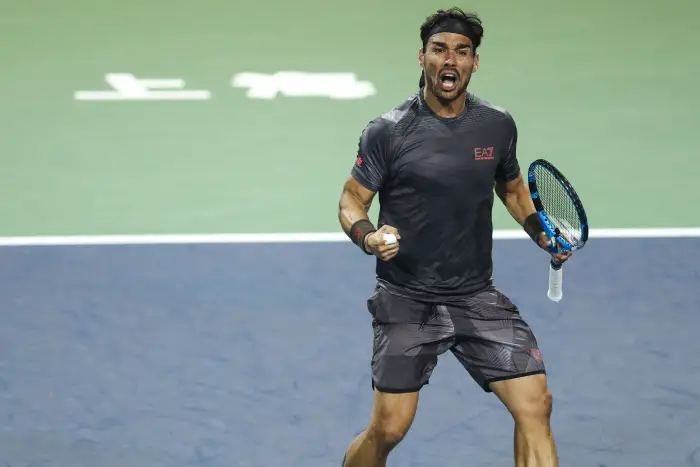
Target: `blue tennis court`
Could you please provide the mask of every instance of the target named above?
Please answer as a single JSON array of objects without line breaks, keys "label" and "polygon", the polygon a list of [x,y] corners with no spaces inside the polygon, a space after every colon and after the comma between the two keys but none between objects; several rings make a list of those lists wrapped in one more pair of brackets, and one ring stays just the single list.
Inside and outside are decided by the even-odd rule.
[{"label": "blue tennis court", "polygon": [[[216,467],[336,467],[353,436],[367,424],[371,403],[369,363],[372,335],[365,300],[373,288],[373,261],[348,243],[271,243],[79,246],[18,246],[0,248],[0,346],[0,465],[10,467],[154,467],[187,466]],[[546,298],[546,257],[526,240],[495,241],[496,282],[518,305],[536,332],[549,370],[554,399],[553,421],[562,467],[700,466],[700,342],[698,332],[700,238],[606,239],[594,239],[566,265],[563,302],[556,304]],[[481,392],[450,354],[444,355],[422,396],[415,424],[387,465],[419,467],[512,466],[512,421],[495,397]]]}]

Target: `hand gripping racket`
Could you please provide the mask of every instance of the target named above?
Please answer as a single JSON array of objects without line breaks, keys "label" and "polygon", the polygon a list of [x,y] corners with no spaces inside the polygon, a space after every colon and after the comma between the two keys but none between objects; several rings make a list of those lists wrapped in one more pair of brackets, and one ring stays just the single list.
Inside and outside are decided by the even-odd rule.
[{"label": "hand gripping racket", "polygon": [[[538,215],[546,234],[550,238],[551,244],[550,249],[552,253],[579,250],[584,246],[588,239],[589,230],[587,216],[580,199],[572,186],[560,171],[547,161],[539,158],[528,167],[528,179],[529,189]],[[549,286],[547,294],[550,300],[558,302],[562,297],[563,276],[562,265],[555,262],[552,257],[549,269]]]}]

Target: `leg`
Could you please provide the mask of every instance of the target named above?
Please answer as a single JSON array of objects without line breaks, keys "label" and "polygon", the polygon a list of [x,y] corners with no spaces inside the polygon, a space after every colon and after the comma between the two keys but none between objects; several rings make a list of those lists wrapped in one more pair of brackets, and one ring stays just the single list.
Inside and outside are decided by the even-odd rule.
[{"label": "leg", "polygon": [[414,419],[418,401],[419,392],[401,393],[384,393],[375,389],[373,409],[369,426],[359,435],[354,440],[347,451],[343,467],[385,467],[390,451],[401,441],[408,431]]},{"label": "leg", "polygon": [[517,467],[558,467],[556,448],[550,425],[550,417],[552,409],[552,398],[547,386],[545,374],[539,374],[491,383],[491,388],[504,404],[513,417],[515,424],[515,461]]},{"label": "leg", "polygon": [[374,343],[372,362],[372,382],[374,390],[374,401],[369,425],[351,444],[345,455],[344,467],[384,467],[390,452],[405,436],[413,422],[418,402],[418,394],[423,385],[427,384],[440,354],[445,352],[452,345],[454,328],[448,314],[436,314],[434,306],[391,295],[380,288],[368,301],[368,308],[373,317]]},{"label": "leg", "polygon": [[551,396],[547,388],[544,363],[535,337],[529,326],[522,318],[516,306],[493,286],[485,291],[448,307],[454,323],[457,340],[453,353],[485,391],[495,393],[510,411],[515,422],[514,443],[516,467],[557,467],[556,450],[550,428]]}]

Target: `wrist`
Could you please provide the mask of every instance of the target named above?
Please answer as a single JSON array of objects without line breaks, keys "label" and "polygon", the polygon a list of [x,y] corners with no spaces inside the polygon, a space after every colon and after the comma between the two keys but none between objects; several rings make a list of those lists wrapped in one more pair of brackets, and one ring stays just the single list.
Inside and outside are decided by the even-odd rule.
[{"label": "wrist", "polygon": [[348,235],[353,242],[367,255],[371,255],[372,253],[368,251],[366,241],[368,236],[377,230],[369,220],[365,219],[358,220],[351,227]]},{"label": "wrist", "polygon": [[363,237],[362,242],[360,247],[366,254],[371,255],[372,253],[368,246],[368,237],[374,233],[374,231],[366,233]]},{"label": "wrist", "polygon": [[523,228],[533,241],[539,244],[539,239],[541,234],[544,233],[544,229],[537,213],[532,213],[526,217],[523,223]]}]

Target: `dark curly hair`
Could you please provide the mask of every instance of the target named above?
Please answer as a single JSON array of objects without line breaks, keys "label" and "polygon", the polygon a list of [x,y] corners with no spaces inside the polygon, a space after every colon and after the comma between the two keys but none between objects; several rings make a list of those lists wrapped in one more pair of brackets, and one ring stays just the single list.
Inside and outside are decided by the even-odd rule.
[{"label": "dark curly hair", "polygon": [[[484,30],[481,19],[474,13],[466,13],[461,9],[456,6],[446,10],[439,10],[426,18],[424,22],[420,27],[420,36],[424,51],[434,26],[448,19],[461,21],[465,26],[468,32],[468,36],[472,42],[474,54],[480,45],[484,34]],[[423,73],[420,74],[419,88],[425,85],[425,79]]]}]

